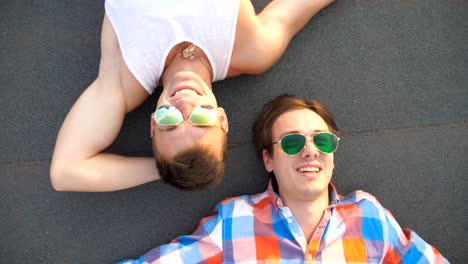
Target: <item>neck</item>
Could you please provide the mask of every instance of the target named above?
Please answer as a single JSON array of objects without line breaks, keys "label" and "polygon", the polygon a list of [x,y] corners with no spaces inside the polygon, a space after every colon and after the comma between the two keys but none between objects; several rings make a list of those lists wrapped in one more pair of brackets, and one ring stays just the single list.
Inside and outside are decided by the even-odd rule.
[{"label": "neck", "polygon": [[316,228],[320,222],[323,216],[324,212],[329,205],[329,201],[328,192],[325,192],[315,199],[311,200],[296,199],[289,197],[282,198],[284,205],[289,208],[296,219],[308,242],[310,240]]},{"label": "neck", "polygon": [[177,49],[173,54],[172,57],[168,57],[161,79],[163,86],[166,86],[171,77],[178,72],[185,71],[189,71],[197,74],[201,78],[211,87],[212,77],[212,70],[209,61],[203,51],[194,45],[188,45],[186,44]]}]

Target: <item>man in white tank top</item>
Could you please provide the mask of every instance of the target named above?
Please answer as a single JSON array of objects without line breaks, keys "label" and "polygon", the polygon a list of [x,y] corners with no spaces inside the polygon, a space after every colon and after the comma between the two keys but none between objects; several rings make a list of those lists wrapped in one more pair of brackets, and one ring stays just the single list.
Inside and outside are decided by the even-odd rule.
[{"label": "man in white tank top", "polygon": [[[218,106],[211,87],[211,82],[242,74],[259,74],[269,69],[282,55],[293,36],[318,12],[335,0],[276,0],[270,3],[257,15],[249,0],[206,0],[202,1],[144,0],[127,1],[107,0],[101,39],[101,58],[98,77],[83,93],[69,112],[59,132],[51,164],[51,179],[53,187],[59,191],[110,191],[128,188],[162,178],[177,187],[185,189],[202,189],[218,183],[224,173],[224,161],[228,128],[228,122],[224,110]],[[151,116],[151,135],[157,165],[152,157],[126,157],[101,152],[114,141],[122,125],[125,114],[143,103],[158,85],[164,87],[155,109],[170,109],[181,114],[181,122],[169,126],[158,120],[159,112]],[[216,113],[216,121],[206,125],[198,125],[192,114],[210,106]]]}]

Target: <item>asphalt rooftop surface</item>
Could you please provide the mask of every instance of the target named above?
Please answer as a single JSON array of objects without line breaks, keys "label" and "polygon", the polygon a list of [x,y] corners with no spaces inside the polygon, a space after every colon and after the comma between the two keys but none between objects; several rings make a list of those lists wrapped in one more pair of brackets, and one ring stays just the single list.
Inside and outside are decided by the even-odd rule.
[{"label": "asphalt rooftop surface", "polygon": [[[234,145],[228,152],[227,170],[223,182],[213,189],[200,192],[183,192],[160,182],[151,183],[132,189],[109,193],[62,193],[52,190],[49,178],[49,167],[56,136],[67,113],[77,98],[96,76],[98,67],[100,30],[104,13],[104,1],[73,1],[69,0],[21,1],[0,1],[0,150],[0,263],[110,263],[126,258],[134,258],[179,235],[191,233],[202,217],[210,215],[218,202],[227,197],[260,192],[267,186],[268,176],[254,154],[250,130],[255,115],[265,102],[284,92],[322,101],[332,110],[339,126],[344,132],[335,160],[334,184],[343,195],[359,188],[373,194],[392,212],[401,225],[412,229],[454,263],[468,263],[467,245],[468,105],[468,0],[405,0],[376,1],[340,0],[317,15],[293,40],[281,60],[269,71],[259,76],[242,76],[215,83],[214,89],[220,105],[226,109],[230,122],[229,142]],[[107,151],[127,155],[152,155],[148,133],[148,119],[159,93],[155,93],[142,107],[127,115],[121,134]],[[255,7],[259,10],[269,1],[254,1]]]}]

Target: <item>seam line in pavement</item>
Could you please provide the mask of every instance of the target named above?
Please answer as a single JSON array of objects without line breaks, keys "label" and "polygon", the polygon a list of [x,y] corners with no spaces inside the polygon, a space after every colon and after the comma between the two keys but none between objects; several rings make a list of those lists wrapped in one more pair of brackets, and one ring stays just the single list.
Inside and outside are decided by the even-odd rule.
[{"label": "seam line in pavement", "polygon": [[[440,127],[456,127],[468,125],[468,121],[462,121],[462,122],[442,124],[431,124],[415,126],[405,127],[390,128],[370,130],[363,130],[347,132],[342,132],[342,135],[349,135],[351,136],[359,134],[365,134],[377,132],[398,131],[398,130],[405,131],[419,129],[423,128]],[[49,162],[52,160],[46,159],[42,160],[34,160],[18,161],[14,161],[0,162],[0,165],[7,165],[11,164],[24,165],[33,165],[36,163]],[[250,140],[246,141],[242,141],[228,144],[228,150],[243,146],[247,144],[252,144]],[[115,153],[121,155],[128,155],[134,153],[141,153],[144,151],[131,151],[133,152]]]}]

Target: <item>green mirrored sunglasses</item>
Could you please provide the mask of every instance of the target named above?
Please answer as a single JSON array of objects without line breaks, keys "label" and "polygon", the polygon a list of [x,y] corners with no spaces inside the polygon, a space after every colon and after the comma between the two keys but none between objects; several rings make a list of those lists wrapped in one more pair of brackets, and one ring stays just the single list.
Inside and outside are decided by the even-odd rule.
[{"label": "green mirrored sunglasses", "polygon": [[[301,152],[305,148],[307,141],[307,137],[303,134],[295,133],[285,135],[279,140],[272,144],[280,143],[281,149],[288,155],[295,155]],[[327,132],[318,132],[311,136],[312,141],[318,150],[324,153],[328,154],[332,153],[337,150],[339,138],[334,134]]]},{"label": "green mirrored sunglasses", "polygon": [[[218,118],[218,112],[216,108],[210,105],[197,105],[192,111],[189,117],[188,121],[192,124],[198,126],[214,126]],[[154,114],[154,118],[157,124],[161,126],[176,126],[184,122],[183,116],[180,110],[176,107],[172,105],[164,105],[157,108]]]}]

